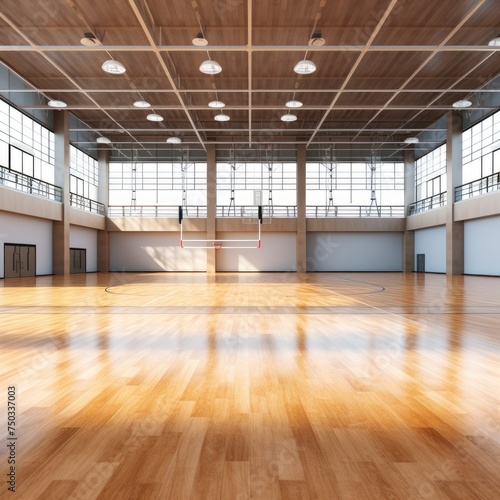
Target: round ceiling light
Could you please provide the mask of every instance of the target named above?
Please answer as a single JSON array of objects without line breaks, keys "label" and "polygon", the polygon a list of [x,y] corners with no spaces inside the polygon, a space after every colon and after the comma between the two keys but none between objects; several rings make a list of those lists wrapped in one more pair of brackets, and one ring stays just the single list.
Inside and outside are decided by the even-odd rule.
[{"label": "round ceiling light", "polygon": [[133,103],[134,107],[141,108],[148,108],[152,105],[146,101],[142,100],[138,100],[140,101],[136,101]]},{"label": "round ceiling light", "polygon": [[466,108],[471,106],[472,104],[472,102],[464,99],[465,100],[461,100],[454,102],[452,106],[455,108],[460,109]]},{"label": "round ceiling light", "polygon": [[64,101],[58,100],[49,100],[47,104],[48,104],[48,106],[55,108],[66,108],[67,106],[67,105]]},{"label": "round ceiling light", "polygon": [[321,33],[314,33],[310,40],[308,41],[308,45],[311,46],[324,46],[326,42],[325,40],[321,35]]},{"label": "round ceiling light", "polygon": [[217,115],[214,118],[215,121],[224,122],[229,121],[230,119],[230,117],[228,115],[221,113]]},{"label": "round ceiling light", "polygon": [[203,34],[204,33],[198,33],[196,37],[192,40],[192,43],[194,46],[203,47],[208,45],[208,41],[205,38]]},{"label": "round ceiling light", "polygon": [[416,137],[409,137],[404,140],[405,145],[406,144],[414,144],[419,143],[419,139]]},{"label": "round ceiling light", "polygon": [[297,63],[294,68],[294,71],[299,74],[304,75],[308,74],[312,74],[317,68],[314,62],[309,60],[302,60]]},{"label": "round ceiling light", "polygon": [[124,65],[118,61],[114,60],[106,60],[102,65],[102,69],[106,72],[112,74],[122,74],[126,72],[126,69]]},{"label": "round ceiling light", "polygon": [[166,142],[170,144],[178,144],[182,143],[182,139],[178,137],[171,137],[167,138]]},{"label": "round ceiling light", "polygon": [[101,136],[96,139],[96,141],[97,143],[102,144],[110,144],[111,142],[112,141],[108,138],[103,136]]},{"label": "round ceiling light", "polygon": [[497,37],[489,41],[488,46],[495,47],[500,47],[500,36],[497,36]]},{"label": "round ceiling light", "polygon": [[164,119],[162,116],[155,113],[153,113],[147,115],[147,120],[155,122],[160,122],[164,120]]},{"label": "round ceiling light", "polygon": [[291,100],[287,102],[286,103],[286,107],[291,108],[299,108],[303,106],[303,104],[301,101],[295,100]]},{"label": "round ceiling light", "polygon": [[281,116],[281,121],[286,122],[292,122],[297,120],[297,116],[289,113],[288,113]]},{"label": "round ceiling light", "polygon": [[212,108],[223,108],[225,107],[225,103],[221,101],[215,100],[208,103],[208,106]]},{"label": "round ceiling light", "polygon": [[210,75],[214,75],[219,73],[223,70],[222,69],[221,65],[216,61],[212,60],[207,60],[203,62],[202,62],[199,68],[199,69],[202,73]]},{"label": "round ceiling light", "polygon": [[80,43],[85,46],[90,47],[98,46],[102,45],[101,41],[92,33],[88,32],[90,33],[84,33],[84,37],[80,40]]}]

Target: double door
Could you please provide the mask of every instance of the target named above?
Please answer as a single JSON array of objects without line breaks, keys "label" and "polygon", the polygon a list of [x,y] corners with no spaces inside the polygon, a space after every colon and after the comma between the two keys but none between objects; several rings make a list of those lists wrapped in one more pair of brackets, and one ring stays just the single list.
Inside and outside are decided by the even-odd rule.
[{"label": "double door", "polygon": [[36,245],[28,245],[4,244],[4,277],[7,278],[36,276]]}]

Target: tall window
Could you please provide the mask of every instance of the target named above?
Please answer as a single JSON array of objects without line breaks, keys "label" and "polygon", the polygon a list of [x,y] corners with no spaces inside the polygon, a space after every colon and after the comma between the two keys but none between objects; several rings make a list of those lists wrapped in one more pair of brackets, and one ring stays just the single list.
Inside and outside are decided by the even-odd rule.
[{"label": "tall window", "polygon": [[171,206],[189,205],[194,206],[206,206],[207,171],[206,162],[156,162],[124,163],[114,162],[109,164],[109,204],[116,206],[129,206],[133,205],[152,206],[156,205]]},{"label": "tall window", "polygon": [[0,99],[0,165],[51,184],[54,184],[54,133],[38,123],[30,117],[22,113],[4,101]]},{"label": "tall window", "polygon": [[[272,208],[275,216],[283,215],[294,216],[296,204],[296,163],[288,162],[278,162],[274,161],[269,163],[261,162],[235,162],[231,163],[217,162],[217,203],[219,215],[236,215],[240,213],[236,207],[254,206],[257,202],[264,206]],[[261,193],[261,200],[255,200],[255,192]]]},{"label": "tall window", "polygon": [[416,201],[420,201],[440,194],[446,192],[446,144],[443,145],[420,158],[415,163],[416,197]]},{"label": "tall window", "polygon": [[307,162],[306,167],[306,207],[370,206],[373,200],[380,206],[404,206],[404,164],[399,162],[368,163],[364,162]]},{"label": "tall window", "polygon": [[97,201],[98,197],[98,161],[70,144],[70,192],[92,200]]},{"label": "tall window", "polygon": [[474,181],[495,173],[500,172],[500,110],[498,112],[463,132],[463,159],[462,182],[464,184]]}]

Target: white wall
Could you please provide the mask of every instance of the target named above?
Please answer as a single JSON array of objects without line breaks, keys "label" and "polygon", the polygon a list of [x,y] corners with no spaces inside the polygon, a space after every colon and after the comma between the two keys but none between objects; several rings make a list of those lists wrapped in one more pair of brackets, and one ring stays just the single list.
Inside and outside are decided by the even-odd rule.
[{"label": "white wall", "polygon": [[[296,238],[295,233],[290,232],[266,233],[261,234],[261,248],[257,249],[223,249],[216,251],[216,265],[218,271],[237,271],[241,272],[248,271],[282,271],[284,272],[296,270]],[[257,237],[256,233],[246,232],[218,232],[217,237],[221,239],[252,239]],[[250,245],[253,243],[242,243],[242,245]]]},{"label": "white wall", "polygon": [[97,272],[98,263],[97,250],[97,230],[79,226],[71,225],[70,228],[70,248],[82,248],[86,249],[86,272]]},{"label": "white wall", "polygon": [[416,257],[417,254],[425,254],[425,272],[446,273],[446,226],[442,225],[442,226],[431,227],[415,231],[415,251],[414,270],[416,271],[417,260]]},{"label": "white wall", "polygon": [[[206,271],[206,249],[180,249],[180,233],[144,232],[110,232],[110,265],[111,271],[136,271],[140,272],[161,271]],[[185,238],[205,238],[205,233],[185,233]]]},{"label": "white wall", "polygon": [[307,268],[308,272],[325,271],[402,271],[402,232],[367,232],[363,233],[351,232],[312,232],[307,234]]},{"label": "white wall", "polygon": [[464,222],[464,274],[491,275],[500,276],[500,216],[494,216]]},{"label": "white wall", "polygon": [[36,271],[37,275],[43,275],[52,274],[52,221],[8,213],[0,213],[0,278],[4,278],[4,243],[36,245]]}]

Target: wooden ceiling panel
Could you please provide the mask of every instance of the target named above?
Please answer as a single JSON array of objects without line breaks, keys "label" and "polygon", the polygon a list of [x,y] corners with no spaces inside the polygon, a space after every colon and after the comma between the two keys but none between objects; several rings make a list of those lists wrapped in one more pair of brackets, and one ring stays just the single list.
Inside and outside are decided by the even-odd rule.
[{"label": "wooden ceiling panel", "polygon": [[[208,27],[204,28],[203,33],[205,38],[208,42],[208,49],[212,46],[243,46],[247,44],[247,30],[240,27],[223,26],[225,27]],[[172,26],[159,28],[161,35],[157,41],[158,45],[177,46],[188,46],[192,45],[192,41],[200,31],[199,26],[194,25],[187,27],[178,27]]]},{"label": "wooden ceiling panel", "polygon": [[473,52],[468,52],[464,53],[460,52],[443,52],[435,55],[425,66],[419,73],[419,77],[444,77],[459,78],[463,76],[469,71],[471,70],[485,58],[488,54]]},{"label": "wooden ceiling panel", "polygon": [[388,26],[381,29],[374,42],[374,45],[379,46],[387,45],[392,46],[406,45],[411,46],[439,45],[449,34],[453,29],[450,27],[396,27]]},{"label": "wooden ceiling panel", "polygon": [[[34,27],[23,28],[23,33],[37,45],[44,46],[71,46],[82,47],[80,41],[83,37],[85,33],[89,32],[89,27],[82,25],[74,27],[52,27],[32,28]],[[138,27],[105,27],[101,28],[93,28],[97,36],[105,46],[145,46],[149,45],[148,41],[142,28]]]},{"label": "wooden ceiling panel", "polygon": [[[336,80],[345,78],[348,74],[356,59],[356,55],[351,52],[340,53],[334,52],[316,52],[307,56],[316,64],[317,69],[312,75],[297,75],[293,69],[296,63],[303,59],[304,55],[300,53],[278,52],[266,52],[253,53],[252,61],[254,80],[273,79],[290,79],[295,82],[298,86],[297,88],[307,88],[307,84],[313,83],[312,88],[319,81],[323,79],[327,79],[331,82]],[[323,88],[321,85],[317,88]]]},{"label": "wooden ceiling panel", "polygon": [[393,93],[387,92],[379,92],[375,93],[365,92],[351,92],[345,93],[344,91],[339,97],[336,104],[340,106],[380,106],[386,104],[393,95]]},{"label": "wooden ceiling panel", "polygon": [[199,32],[199,23],[207,31],[206,35],[209,40],[208,34],[211,27],[218,27],[225,26],[245,28],[247,25],[247,9],[246,2],[242,0],[230,0],[210,2],[202,1],[187,2],[183,0],[170,0],[166,2],[163,0],[147,0],[147,5],[156,26],[193,27],[191,39]]},{"label": "wooden ceiling panel", "polygon": [[75,11],[70,7],[68,2],[63,1],[51,2],[44,0],[21,1],[17,0],[2,0],[0,11],[6,14],[8,18],[18,26],[23,28],[30,27],[50,27],[78,26],[82,24]]},{"label": "wooden ceiling panel", "polygon": [[14,45],[26,45],[25,39],[0,19],[0,45],[7,45],[5,46]]},{"label": "wooden ceiling panel", "polygon": [[499,35],[500,31],[500,10],[498,0],[487,0],[465,24],[463,28],[460,29],[458,33],[454,35],[448,43],[450,45],[487,45],[489,41]]},{"label": "wooden ceiling panel", "polygon": [[424,52],[376,52],[366,53],[354,74],[354,78],[403,78],[408,78],[425,60],[429,55]]},{"label": "wooden ceiling panel", "polygon": [[248,106],[248,93],[244,92],[220,92],[212,91],[214,92],[200,93],[185,93],[184,99],[188,106],[203,106],[209,109],[207,104],[211,101],[218,100],[225,103],[226,107],[235,106]]},{"label": "wooden ceiling panel", "polygon": [[391,103],[391,105],[404,106],[420,106],[425,107],[431,103],[440,93],[426,92],[402,92],[397,95]]},{"label": "wooden ceiling panel", "polygon": [[462,0],[457,2],[456,0],[441,0],[437,2],[434,0],[419,0],[416,2],[398,2],[385,23],[385,26],[394,27],[404,27],[408,28],[417,27],[455,27],[465,16],[470,10],[478,4],[479,0]]},{"label": "wooden ceiling panel", "polygon": [[36,77],[41,75],[45,78],[56,78],[64,76],[56,68],[41,55],[35,52],[0,52],[0,61],[1,61],[18,73],[24,76],[29,82]]},{"label": "wooden ceiling panel", "polygon": [[210,51],[210,59],[218,62],[222,67],[222,72],[215,76],[205,75],[199,71],[199,67],[201,63],[209,58],[206,51],[201,51],[197,52],[172,52],[168,55],[162,54],[166,63],[171,65],[175,69],[175,73],[180,76],[180,82],[182,87],[183,79],[202,79],[206,84],[201,88],[207,88],[211,81],[217,82],[220,78],[230,79],[235,78],[248,79],[248,55],[244,52],[232,52]]},{"label": "wooden ceiling panel", "polygon": [[292,90],[288,92],[262,92],[254,93],[252,99],[252,104],[255,106],[279,106],[286,110],[285,103],[288,101],[293,99],[301,101],[305,107],[310,106],[321,106],[326,108],[331,102],[335,94],[328,92],[321,93],[319,92],[304,92]]}]

